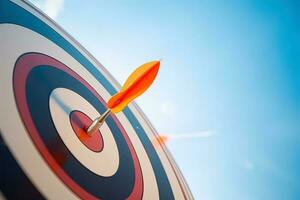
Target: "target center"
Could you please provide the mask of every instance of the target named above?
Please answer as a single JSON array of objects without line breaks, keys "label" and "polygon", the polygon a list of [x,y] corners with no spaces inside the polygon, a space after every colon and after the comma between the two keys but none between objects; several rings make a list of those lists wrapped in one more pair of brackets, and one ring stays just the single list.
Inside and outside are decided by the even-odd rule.
[{"label": "target center", "polygon": [[90,137],[87,133],[86,130],[93,121],[85,114],[79,111],[72,111],[70,114],[70,122],[73,129],[75,133],[78,138],[86,147],[92,151],[97,152],[101,152],[103,149],[104,145],[102,136],[99,130],[98,130],[93,134]]}]

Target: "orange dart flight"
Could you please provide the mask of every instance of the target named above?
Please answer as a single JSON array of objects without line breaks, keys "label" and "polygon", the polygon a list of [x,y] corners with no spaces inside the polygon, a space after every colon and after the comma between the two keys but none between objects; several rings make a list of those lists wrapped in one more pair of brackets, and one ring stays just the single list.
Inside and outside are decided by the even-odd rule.
[{"label": "orange dart flight", "polygon": [[144,64],[137,68],[128,78],[119,92],[109,99],[107,106],[114,113],[120,112],[122,110],[126,107],[128,103],[129,103],[134,99],[139,96],[147,90],[153,82],[157,75],[159,69],[160,63],[160,61],[153,61]]},{"label": "orange dart flight", "polygon": [[94,120],[92,124],[88,127],[87,132],[90,135],[96,131],[103,124],[106,117],[108,117],[111,112],[116,113],[121,111],[134,99],[139,96],[147,90],[153,82],[157,75],[160,65],[160,61],[153,61],[144,64],[139,67],[128,77],[120,91],[110,98],[107,104],[108,110],[98,118]]}]

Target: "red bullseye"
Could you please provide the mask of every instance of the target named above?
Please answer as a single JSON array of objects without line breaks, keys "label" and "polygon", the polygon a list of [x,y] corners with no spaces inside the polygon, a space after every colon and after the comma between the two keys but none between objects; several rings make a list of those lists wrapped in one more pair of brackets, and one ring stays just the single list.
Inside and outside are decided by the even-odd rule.
[{"label": "red bullseye", "polygon": [[88,126],[92,123],[92,121],[88,116],[83,113],[79,111],[72,111],[70,115],[70,122],[73,129],[78,138],[86,147],[92,151],[97,152],[101,152],[103,149],[104,144],[103,143],[103,139],[101,134],[99,130],[90,136],[87,134],[86,130]]}]

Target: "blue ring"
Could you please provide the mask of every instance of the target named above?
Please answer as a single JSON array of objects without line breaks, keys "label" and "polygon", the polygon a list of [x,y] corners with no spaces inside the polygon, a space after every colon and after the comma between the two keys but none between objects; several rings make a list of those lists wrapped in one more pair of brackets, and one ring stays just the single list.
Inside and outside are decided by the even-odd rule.
[{"label": "blue ring", "polygon": [[[15,24],[29,29],[42,35],[50,40],[63,49],[68,53],[90,72],[98,80],[100,84],[104,86],[108,92],[112,95],[116,93],[115,89],[96,68],[91,62],[87,59],[70,43],[65,39],[58,33],[45,23],[29,12],[21,7],[7,0],[2,0],[0,3],[0,24],[3,23]],[[161,199],[174,199],[174,197],[170,183],[167,176],[160,159],[151,142],[147,136],[144,130],[130,109],[125,108],[123,112],[130,122],[132,126],[136,132],[144,147],[152,165],[156,179],[158,185],[159,195]]]}]

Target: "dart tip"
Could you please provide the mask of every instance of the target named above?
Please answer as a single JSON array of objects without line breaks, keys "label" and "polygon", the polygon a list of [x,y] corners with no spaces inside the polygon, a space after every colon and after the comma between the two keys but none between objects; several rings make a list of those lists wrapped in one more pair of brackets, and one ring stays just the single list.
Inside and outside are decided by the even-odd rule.
[{"label": "dart tip", "polygon": [[106,118],[110,115],[111,111],[110,109],[107,109],[101,116],[95,119],[89,127],[88,126],[86,131],[89,136],[90,136],[100,128],[104,122]]}]

